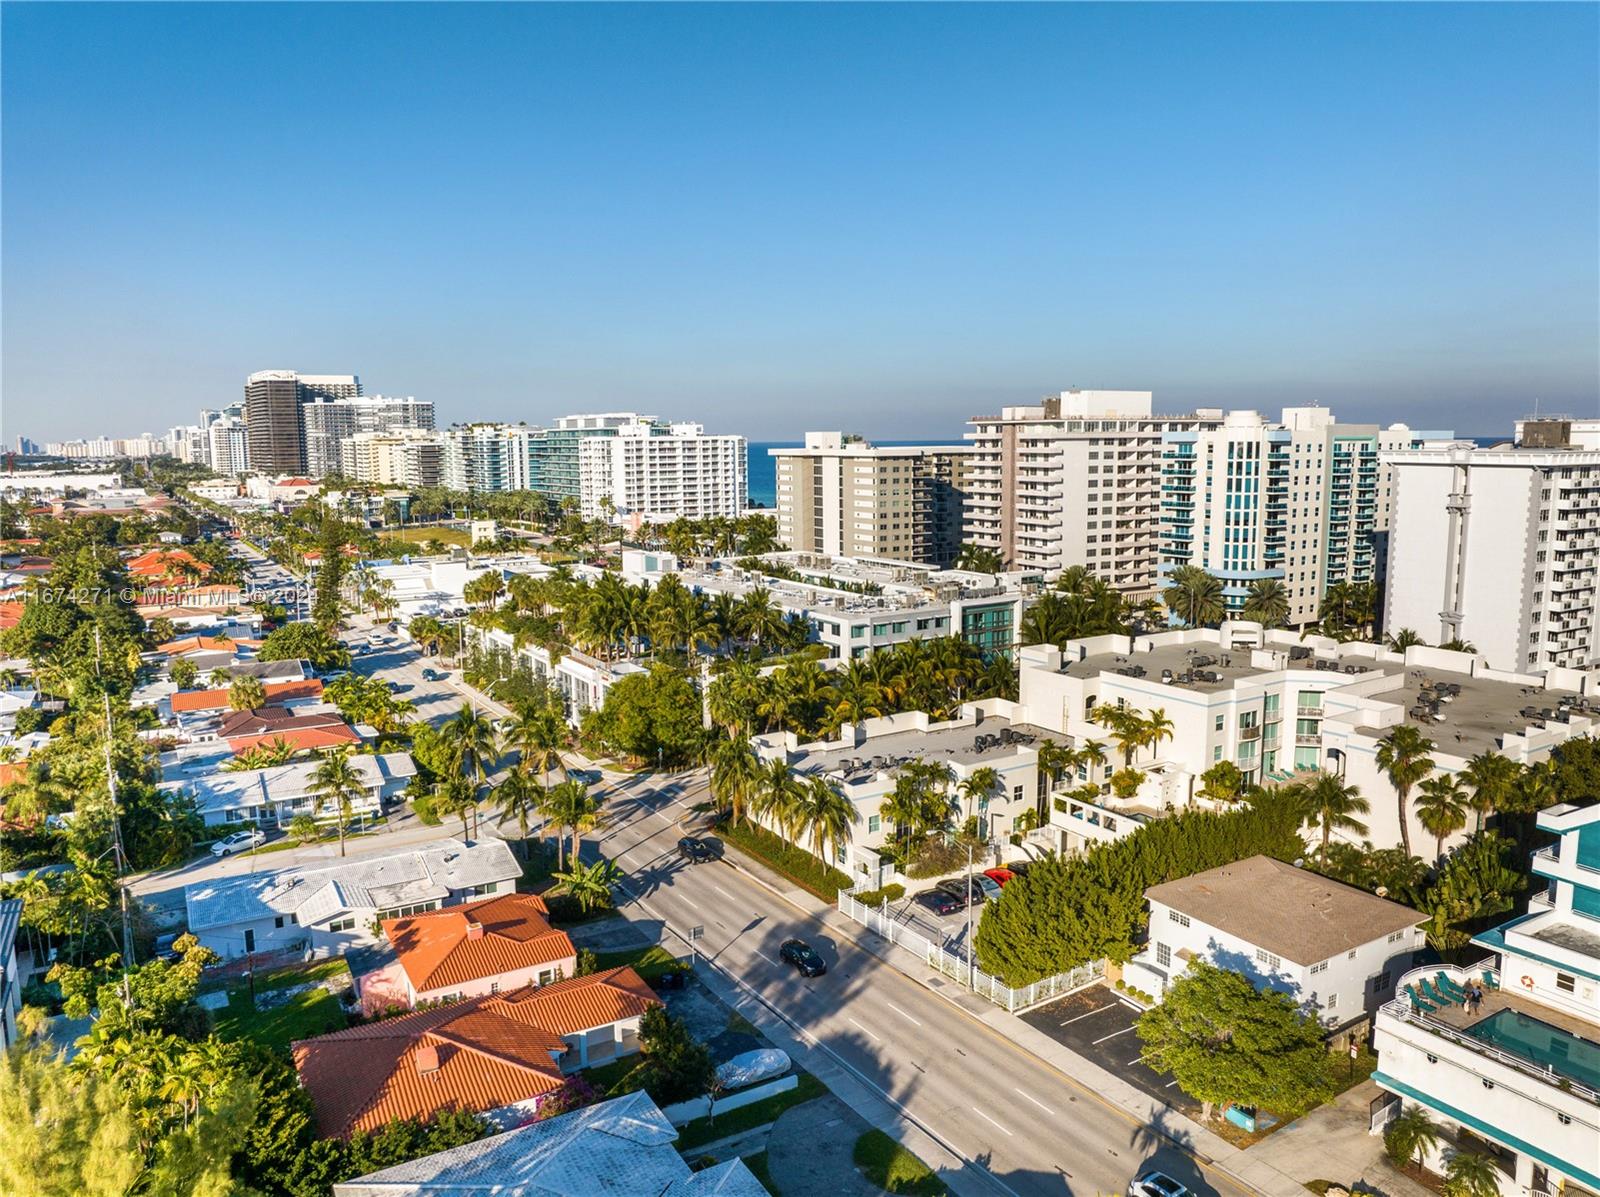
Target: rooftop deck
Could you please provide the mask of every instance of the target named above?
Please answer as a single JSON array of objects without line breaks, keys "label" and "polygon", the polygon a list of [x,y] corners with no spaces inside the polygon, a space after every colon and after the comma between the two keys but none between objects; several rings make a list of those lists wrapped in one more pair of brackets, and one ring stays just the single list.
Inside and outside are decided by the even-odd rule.
[{"label": "rooftop deck", "polygon": [[[1395,688],[1377,693],[1374,697],[1399,704],[1406,710],[1406,722],[1417,727],[1445,752],[1464,757],[1499,748],[1506,734],[1520,734],[1531,726],[1542,726],[1547,719],[1559,722],[1568,710],[1600,719],[1600,708],[1589,711],[1588,702],[1575,692],[1491,679],[1433,669],[1405,670]],[[1438,712],[1434,715],[1426,696],[1433,694]],[[1362,728],[1376,737],[1387,729]]]},{"label": "rooftop deck", "polygon": [[[1159,682],[1170,672],[1170,684],[1205,693],[1212,693],[1229,689],[1244,679],[1282,671],[1254,666],[1249,648],[1221,649],[1215,646],[1170,644],[1130,653],[1097,653],[1064,665],[1060,672],[1073,678],[1090,679],[1104,672],[1122,672]],[[1398,666],[1366,660],[1341,662],[1317,658],[1308,652],[1306,656],[1289,661],[1289,668],[1327,673],[1331,685],[1374,672],[1398,672]]]},{"label": "rooftop deck", "polygon": [[[873,737],[858,746],[806,751],[790,763],[796,773],[839,773],[848,781],[862,782],[878,771],[891,769],[914,760],[957,764],[967,767],[1011,757],[1019,751],[1035,747],[1052,733],[1030,724],[1015,724],[991,715],[980,723],[923,730],[907,730]],[[1012,738],[1008,741],[1001,736],[1007,730]]]}]

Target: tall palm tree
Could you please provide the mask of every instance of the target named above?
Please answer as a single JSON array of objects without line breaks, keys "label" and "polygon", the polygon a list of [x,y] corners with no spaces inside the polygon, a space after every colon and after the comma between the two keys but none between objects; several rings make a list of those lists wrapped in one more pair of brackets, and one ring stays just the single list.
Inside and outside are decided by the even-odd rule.
[{"label": "tall palm tree", "polygon": [[545,818],[545,833],[555,838],[558,852],[558,867],[562,867],[566,858],[563,837],[567,831],[573,830],[574,857],[579,843],[576,828],[590,816],[593,803],[586,786],[581,782],[570,780],[549,788],[541,797],[538,811]]},{"label": "tall palm tree", "polygon": [[1050,778],[1052,788],[1059,784],[1064,774],[1078,764],[1078,754],[1071,749],[1053,740],[1045,739],[1039,743],[1037,751],[1037,767]]},{"label": "tall palm tree", "polygon": [[1155,750],[1161,742],[1172,739],[1175,733],[1175,725],[1162,708],[1153,708],[1148,716],[1143,717],[1140,732],[1140,747]]},{"label": "tall palm tree", "polygon": [[857,817],[854,804],[822,777],[813,775],[797,790],[795,823],[810,832],[814,856],[827,863],[830,859],[826,851],[830,845],[837,851],[840,845],[850,839],[852,826]]},{"label": "tall palm tree", "polygon": [[762,776],[761,764],[745,738],[721,741],[714,750],[709,781],[712,796],[730,812],[731,818],[736,825],[743,817]]},{"label": "tall palm tree", "polygon": [[1460,777],[1473,789],[1471,804],[1476,816],[1475,830],[1481,831],[1486,817],[1499,809],[1512,796],[1522,771],[1522,764],[1491,750],[1486,750],[1469,759]]},{"label": "tall palm tree", "polygon": [[1411,724],[1403,724],[1394,728],[1379,740],[1375,756],[1378,767],[1385,772],[1396,791],[1402,849],[1408,857],[1412,854],[1409,837],[1409,795],[1414,786],[1433,772],[1435,766],[1430,754],[1435,745]]},{"label": "tall palm tree", "polygon": [[583,837],[592,832],[604,829],[609,824],[609,817],[600,800],[581,782],[573,780],[561,784],[574,787],[577,792],[573,796],[568,812],[569,826],[572,834],[571,843],[571,856],[574,862],[581,860],[581,846]]},{"label": "tall palm tree", "polygon": [[872,672],[865,662],[859,659],[852,659],[843,669],[834,674],[831,687],[833,699],[830,715],[831,728],[835,730],[847,723],[853,725],[883,714],[881,690],[873,679]]},{"label": "tall palm tree", "polygon": [[1435,1123],[1425,1107],[1418,1105],[1408,1105],[1389,1124],[1385,1134],[1385,1144],[1397,1148],[1400,1158],[1412,1160],[1420,1167],[1427,1152],[1438,1145],[1441,1135],[1440,1127]]},{"label": "tall palm tree", "polygon": [[1250,585],[1241,613],[1245,619],[1261,623],[1265,628],[1280,628],[1287,621],[1290,609],[1289,595],[1282,581],[1276,578],[1260,578]]},{"label": "tall palm tree", "polygon": [[1309,821],[1321,828],[1320,860],[1325,866],[1333,830],[1347,831],[1361,836],[1367,832],[1367,824],[1358,817],[1369,812],[1371,806],[1360,794],[1357,786],[1345,783],[1338,775],[1321,771],[1315,779],[1301,787],[1301,795]]},{"label": "tall palm tree", "polygon": [[1107,758],[1105,745],[1096,740],[1087,740],[1077,750],[1075,763],[1084,770],[1087,780],[1098,787],[1101,780],[1098,774],[1104,770]]},{"label": "tall palm tree", "polygon": [[480,784],[484,782],[498,759],[498,737],[494,725],[488,717],[478,713],[469,702],[441,726],[441,732],[460,770]]},{"label": "tall palm tree", "polygon": [[784,836],[792,841],[796,838],[792,831],[796,815],[798,786],[786,762],[782,760],[772,760],[765,765],[751,794],[748,809],[757,819],[775,825]]},{"label": "tall palm tree", "polygon": [[560,713],[550,707],[543,707],[509,718],[500,730],[501,744],[517,752],[519,769],[527,774],[538,774],[545,785],[551,784],[551,774],[560,772],[564,766],[562,751],[568,739],[568,728]]},{"label": "tall palm tree", "polygon": [[770,592],[764,587],[755,587],[742,598],[740,616],[740,628],[747,639],[764,647],[780,636],[783,629],[783,612],[772,603]]},{"label": "tall palm tree", "polygon": [[360,775],[354,768],[347,749],[327,755],[312,773],[311,786],[314,814],[320,814],[325,805],[331,805],[336,813],[341,857],[346,854],[346,832],[351,815],[353,802],[365,797],[367,792]]},{"label": "tall palm tree", "polygon": [[1144,742],[1145,723],[1136,709],[1103,703],[1091,709],[1091,720],[1108,729],[1122,754],[1125,768],[1131,768],[1134,755]]},{"label": "tall palm tree", "polygon": [[966,804],[966,818],[972,818],[975,807],[979,807],[1001,784],[1000,774],[995,768],[988,766],[981,766],[972,771],[957,787]]},{"label": "tall palm tree", "polygon": [[1419,822],[1436,840],[1436,861],[1442,860],[1444,838],[1466,826],[1468,797],[1459,778],[1453,775],[1438,775],[1421,781],[1414,806]]},{"label": "tall palm tree", "polygon": [[519,839],[525,853],[530,817],[538,813],[543,798],[544,788],[534,781],[529,774],[521,770],[512,770],[494,791],[492,798],[501,815],[500,821],[502,826],[509,820],[515,820],[519,830]]},{"label": "tall palm tree", "polygon": [[1181,565],[1172,571],[1168,586],[1161,595],[1168,608],[1188,627],[1199,627],[1220,622],[1225,613],[1222,582],[1199,566]]}]

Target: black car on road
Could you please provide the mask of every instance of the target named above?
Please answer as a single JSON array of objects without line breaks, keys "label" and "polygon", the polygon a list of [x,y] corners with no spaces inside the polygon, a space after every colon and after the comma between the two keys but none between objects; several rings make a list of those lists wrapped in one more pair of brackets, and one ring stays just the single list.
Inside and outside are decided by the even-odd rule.
[{"label": "black car on road", "polygon": [[794,966],[801,975],[808,978],[820,976],[826,973],[827,967],[825,962],[817,951],[804,941],[799,939],[789,939],[780,946],[780,957],[784,962]]},{"label": "black car on road", "polygon": [[687,836],[679,839],[677,846],[681,855],[692,864],[715,861],[718,857],[711,845],[706,841],[697,837]]}]

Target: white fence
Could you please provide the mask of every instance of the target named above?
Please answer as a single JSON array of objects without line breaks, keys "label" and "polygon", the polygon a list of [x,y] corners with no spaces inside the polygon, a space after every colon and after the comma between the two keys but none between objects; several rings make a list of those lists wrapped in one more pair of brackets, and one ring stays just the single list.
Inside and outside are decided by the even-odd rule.
[{"label": "white fence", "polygon": [[1013,1013],[1066,995],[1102,980],[1105,974],[1105,961],[1095,961],[1062,974],[1044,978],[1024,987],[1013,988],[977,968],[961,955],[929,939],[917,930],[898,922],[894,912],[864,905],[847,893],[840,892],[837,905],[841,913],[964,986],[981,996]]},{"label": "white fence", "polygon": [[[720,1114],[796,1088],[798,1084],[798,1075],[791,1074],[719,1097],[715,1101],[715,1111]],[[707,1115],[712,1109],[711,1099],[705,1095],[663,1107],[662,1112],[674,1126],[679,1126]]]}]

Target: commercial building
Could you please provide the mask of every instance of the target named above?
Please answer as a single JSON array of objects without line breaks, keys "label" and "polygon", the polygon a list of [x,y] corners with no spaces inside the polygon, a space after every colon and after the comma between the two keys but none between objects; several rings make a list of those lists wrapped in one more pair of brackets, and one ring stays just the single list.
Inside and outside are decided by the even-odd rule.
[{"label": "commercial building", "polygon": [[778,540],[795,551],[842,556],[885,559],[941,566],[951,565],[961,548],[968,467],[977,450],[972,446],[881,446],[838,432],[807,432],[804,447],[768,450],[775,461]]},{"label": "commercial building", "polygon": [[[1495,671],[1474,655],[1415,645],[1402,653],[1374,645],[1262,629],[1253,623],[1225,622],[1221,628],[1165,632],[1136,638],[1111,636],[1020,649],[1019,717],[1065,737],[1074,748],[1092,741],[1105,746],[1105,763],[1067,779],[1049,806],[1049,826],[1035,834],[1041,844],[1064,852],[1126,834],[1169,811],[1211,803],[1201,795],[1203,774],[1217,762],[1233,762],[1248,783],[1265,784],[1320,770],[1337,772],[1369,801],[1365,833],[1339,837],[1387,848],[1401,843],[1397,794],[1375,759],[1380,739],[1393,727],[1412,725],[1434,744],[1430,756],[1439,774],[1459,774],[1473,756],[1489,750],[1524,764],[1545,760],[1556,744],[1600,730],[1600,677],[1563,668],[1538,674]],[[1144,779],[1131,799],[1112,797],[1107,782],[1122,762],[1111,728],[1094,720],[1100,706],[1163,713],[1172,724],[1168,738],[1134,752],[1132,763]],[[1409,809],[1406,832],[1414,849],[1429,853],[1432,839]]]},{"label": "commercial building", "polygon": [[448,439],[445,434],[429,430],[412,428],[396,428],[382,432],[359,432],[346,439],[340,447],[340,472],[357,481],[410,488],[437,487],[445,484]]},{"label": "commercial building", "polygon": [[319,478],[342,469],[341,444],[357,434],[388,432],[403,428],[431,430],[434,426],[434,406],[432,401],[409,397],[357,396],[314,400],[303,404],[302,415],[305,433],[306,471],[310,476]]},{"label": "commercial building", "polygon": [[303,472],[307,467],[306,434],[303,410],[306,403],[361,396],[361,385],[356,375],[310,375],[281,370],[268,370],[249,374],[245,384],[244,415],[248,430],[250,468],[271,473]]},{"label": "commercial building", "polygon": [[[1391,534],[1383,627],[1390,635],[1406,627],[1435,642],[1466,641],[1496,669],[1584,668],[1600,660],[1597,572],[1600,568],[1600,450],[1562,446],[1477,448],[1459,443],[1450,447],[1386,455],[1395,477],[1395,507]],[[1539,426],[1537,441],[1560,439],[1560,431]]]},{"label": "commercial building", "polygon": [[489,894],[511,892],[522,872],[519,864],[506,842],[492,839],[474,844],[448,838],[390,856],[347,859],[322,868],[297,867],[193,883],[184,887],[188,929],[205,945],[226,958],[303,946],[319,955],[339,954],[354,946],[375,943],[377,920],[459,904]]},{"label": "commercial building", "polygon": [[[1373,1081],[1397,1098],[1387,1115],[1397,1114],[1402,1105],[1421,1105],[1447,1132],[1428,1154],[1428,1165],[1442,1172],[1441,1159],[1463,1149],[1490,1156],[1501,1169],[1499,1184],[1504,1195],[1600,1192],[1600,920],[1600,805],[1561,804],[1539,812],[1537,827],[1558,837],[1558,843],[1534,854],[1532,871],[1548,884],[1523,915],[1473,938],[1494,956],[1465,966],[1433,964],[1400,978],[1401,996],[1378,1011],[1374,1039],[1380,1062]],[[1469,981],[1484,988],[1484,1000],[1469,1010],[1458,996]]]},{"label": "commercial building", "polygon": [[1392,476],[1379,454],[1420,447],[1425,441],[1450,440],[1451,433],[1414,432],[1404,425],[1340,425],[1326,408],[1284,408],[1281,423],[1270,423],[1254,411],[1230,411],[1219,428],[1164,433],[1162,443],[1157,587],[1164,586],[1171,571],[1182,564],[1200,567],[1222,580],[1226,610],[1234,618],[1244,609],[1253,583],[1270,578],[1282,583],[1289,603],[1288,626],[1304,626],[1318,619],[1322,597],[1333,584],[1373,582],[1381,576],[1392,507]]},{"label": "commercial building", "polygon": [[1154,589],[1159,538],[1161,458],[1165,434],[1221,428],[1221,410],[1204,410],[1188,415],[1154,415],[1149,391],[1065,391],[1034,406],[1005,407],[998,416],[973,416],[967,438],[976,450],[967,470],[964,537],[968,543],[997,552],[1007,567],[1056,573],[1071,566],[1082,566],[1124,594],[1147,594]]},{"label": "commercial building", "polygon": [[1124,979],[1135,988],[1161,997],[1195,959],[1243,974],[1258,988],[1286,993],[1332,1030],[1366,1019],[1396,994],[1396,983],[1426,943],[1421,928],[1426,919],[1418,911],[1270,857],[1260,855],[1151,887],[1144,892],[1149,905],[1148,941],[1124,968]]},{"label": "commercial building", "polygon": [[[747,445],[744,437],[731,434],[707,435],[699,423],[662,423],[641,419],[617,426],[612,436],[589,436],[578,441],[580,513],[587,519],[607,518],[631,525],[675,519],[736,518],[747,504]],[[548,486],[551,442],[546,432],[539,478]]]},{"label": "commercial building", "polygon": [[1017,643],[1023,613],[1043,585],[1042,576],[1016,572],[995,575],[897,562],[833,558],[818,554],[783,552],[762,557],[765,568],[750,569],[732,560],[718,560],[696,567],[685,566],[669,552],[625,550],[622,574],[628,581],[653,583],[674,572],[688,589],[705,595],[728,594],[740,599],[756,590],[766,591],[772,604],[788,615],[806,619],[814,630],[814,639],[827,646],[829,658],[849,659],[913,639],[960,636],[989,655],[1011,652]]}]

